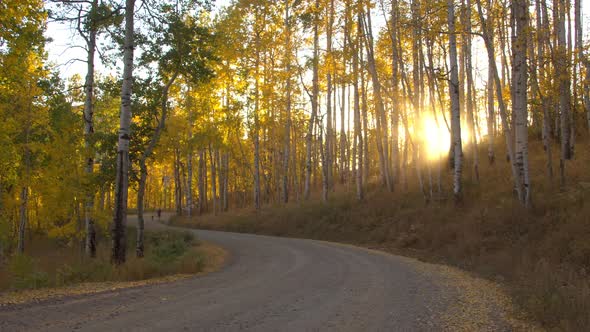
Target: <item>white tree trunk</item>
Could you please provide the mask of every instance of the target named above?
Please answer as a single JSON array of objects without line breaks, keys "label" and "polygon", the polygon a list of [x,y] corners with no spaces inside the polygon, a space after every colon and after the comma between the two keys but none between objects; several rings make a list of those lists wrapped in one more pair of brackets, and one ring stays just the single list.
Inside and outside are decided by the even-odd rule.
[{"label": "white tree trunk", "polygon": [[333,93],[335,95],[333,88],[332,75],[333,68],[332,39],[332,32],[334,20],[334,0],[330,0],[327,10],[328,19],[327,34],[327,57],[328,61],[327,66],[328,66],[327,79],[327,90],[326,105],[327,121],[325,143],[326,165],[327,163],[326,181],[329,188],[333,188],[333,176],[332,172],[333,168],[333,157],[332,146],[333,148],[332,139],[333,138],[332,117],[333,113],[332,100]]},{"label": "white tree trunk", "polygon": [[488,139],[488,160],[490,165],[494,163],[495,159],[494,145],[495,135],[495,121],[494,100],[493,73],[491,67],[488,68],[487,91],[487,110],[488,112],[487,117]]},{"label": "white tree trunk", "polygon": [[286,99],[285,132],[283,156],[282,201],[286,204],[289,199],[289,185],[288,181],[289,171],[290,151],[291,129],[291,63],[290,65],[291,57],[291,50],[290,46],[291,40],[290,17],[289,10],[289,0],[285,0],[285,20],[286,38],[285,45],[285,60],[286,66],[285,70],[287,75],[286,90]]},{"label": "white tree trunk", "polygon": [[261,206],[260,197],[261,199],[260,182],[260,140],[259,106],[259,75],[260,53],[260,31],[256,31],[256,49],[255,72],[255,98],[254,121],[254,133],[253,137],[254,141],[254,204],[257,211]]},{"label": "white tree trunk", "polygon": [[193,187],[192,183],[193,177],[193,143],[192,141],[193,137],[192,128],[194,124],[193,114],[192,107],[192,98],[190,95],[190,89],[189,94],[187,98],[187,109],[189,121],[188,124],[188,142],[187,165],[187,183],[186,188],[187,210],[187,214],[189,218],[192,217],[193,211],[193,193],[192,189]]},{"label": "white tree trunk", "polygon": [[560,128],[560,140],[561,144],[560,165],[560,178],[562,187],[566,183],[565,168],[566,160],[571,159],[572,155],[570,116],[571,108],[571,98],[570,79],[567,66],[567,50],[565,30],[565,12],[568,10],[565,4],[565,0],[557,0],[554,2],[557,6],[554,16],[554,22],[557,38],[557,55],[554,60],[559,89]]},{"label": "white tree trunk", "polygon": [[513,138],[510,127],[508,123],[508,117],[503,97],[502,90],[503,90],[498,71],[495,59],[495,52],[493,42],[489,37],[489,28],[483,14],[481,3],[481,0],[476,0],[479,18],[482,28],[484,43],[486,47],[488,58],[488,64],[492,69],[499,108],[499,112],[501,119],[503,132],[505,137],[508,156],[511,163],[511,168],[517,197],[523,197],[523,191],[521,177],[516,163],[514,149]]},{"label": "white tree trunk", "polygon": [[359,11],[358,24],[362,27],[361,34],[364,38],[367,54],[368,69],[372,80],[372,85],[375,104],[377,138],[377,145],[381,175],[383,183],[385,184],[389,191],[393,191],[393,185],[391,178],[389,167],[388,148],[388,137],[387,120],[381,90],[381,86],[377,72],[372,33],[370,8],[367,8],[367,21],[365,24]]},{"label": "white tree trunk", "polygon": [[209,145],[210,168],[211,178],[211,191],[213,210],[214,215],[217,215],[218,206],[217,191],[217,156],[218,152],[212,149],[211,145]]},{"label": "white tree trunk", "polygon": [[515,37],[513,41],[513,87],[514,91],[512,104],[515,115],[516,153],[516,162],[522,184],[522,196],[518,198],[524,206],[530,206],[530,187],[528,153],[527,108],[527,85],[528,77],[527,58],[526,54],[527,50],[528,9],[527,0],[512,0],[512,6],[513,16],[516,24],[515,31]]},{"label": "white tree trunk", "polygon": [[353,72],[354,106],[354,138],[353,143],[356,148],[358,157],[353,162],[353,169],[355,167],[356,193],[357,200],[362,200],[364,196],[363,187],[363,139],[361,134],[360,111],[359,80],[359,53],[362,53],[362,49],[360,41],[362,30],[358,27],[355,45],[353,52],[353,62],[352,66]]},{"label": "white tree trunk", "polygon": [[477,183],[479,180],[479,160],[475,119],[477,112],[475,100],[475,87],[473,77],[472,54],[471,27],[471,1],[467,0],[464,10],[464,21],[465,31],[463,44],[464,46],[465,68],[466,86],[466,104],[468,121],[468,125],[470,133],[471,149],[473,153],[473,173],[474,179]]},{"label": "white tree trunk", "polygon": [[449,89],[451,104],[451,120],[452,142],[452,149],[454,160],[453,192],[456,201],[462,200],[462,185],[461,181],[462,171],[462,153],[461,130],[460,111],[459,88],[456,39],[455,24],[455,9],[453,0],[447,0],[449,35],[450,76]]},{"label": "white tree trunk", "polygon": [[175,208],[177,217],[182,215],[182,189],[181,170],[181,166],[180,153],[178,148],[174,148],[174,185],[175,189],[174,192]]},{"label": "white tree trunk", "polygon": [[120,126],[118,136],[117,165],[117,169],[115,185],[115,205],[113,222],[111,227],[112,239],[112,252],[111,259],[113,263],[118,264],[124,263],[126,258],[126,229],[127,217],[128,179],[130,166],[129,153],[131,114],[131,102],[133,78],[134,30],[134,8],[135,0],[126,0],[125,27],[124,57],[123,81],[121,95]]},{"label": "white tree trunk", "polygon": [[[93,121],[93,115],[94,111],[93,106],[94,78],[94,61],[96,46],[97,27],[95,22],[91,21],[97,17],[91,17],[90,30],[87,39],[87,73],[85,81],[85,99],[83,116],[84,120],[84,132],[86,156],[85,172],[89,179],[92,177],[94,165],[94,150],[92,136],[94,132]],[[92,214],[94,206],[94,192],[88,190],[85,198],[84,211],[86,240],[85,241],[85,251],[87,256],[92,257],[96,257],[96,234],[94,220]],[[97,15],[98,0],[93,0],[92,5],[91,12],[93,16]]]},{"label": "white tree trunk", "polygon": [[204,152],[202,149],[199,151],[198,172],[198,193],[199,215],[200,215],[205,211],[206,193],[206,188],[205,181],[206,173],[204,161]]},{"label": "white tree trunk", "polygon": [[312,168],[312,141],[313,131],[318,109],[319,82],[319,67],[319,0],[315,0],[315,7],[314,30],[314,43],[313,72],[312,95],[311,101],[312,107],[306,139],[306,167],[304,187],[304,199],[308,200],[310,196],[310,187]]}]

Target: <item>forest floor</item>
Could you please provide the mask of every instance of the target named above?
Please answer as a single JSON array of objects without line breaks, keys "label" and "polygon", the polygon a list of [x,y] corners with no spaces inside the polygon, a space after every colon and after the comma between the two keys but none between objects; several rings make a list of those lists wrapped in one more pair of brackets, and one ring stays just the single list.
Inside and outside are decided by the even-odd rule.
[{"label": "forest floor", "polygon": [[[27,250],[29,254],[12,257],[5,266],[0,267],[0,306],[38,302],[68,296],[90,294],[179,280],[216,271],[222,267],[227,257],[227,251],[217,245],[197,239],[193,233],[174,230],[147,230],[145,234],[146,248],[145,258],[139,259],[129,252],[126,264],[120,267],[113,267],[109,261],[109,240],[99,236],[97,259],[89,260],[78,250],[72,250],[72,245],[49,239],[40,236],[29,239]],[[134,248],[135,227],[128,227],[128,248]],[[134,217],[130,216],[130,224],[134,224]]]},{"label": "forest floor", "polygon": [[[562,331],[583,331],[590,326],[590,196],[590,152],[586,147],[587,142],[578,142],[575,159],[566,163],[567,184],[559,186],[559,172],[558,147],[554,145],[554,179],[547,177],[546,158],[541,145],[533,140],[530,149],[533,201],[533,208],[525,210],[513,198],[509,164],[502,158],[504,150],[497,144],[496,161],[491,166],[485,159],[480,162],[479,181],[474,180],[469,151],[465,152],[467,162],[464,175],[464,200],[457,206],[448,195],[435,194],[428,204],[414,182],[405,189],[400,184],[392,194],[371,185],[364,200],[359,203],[354,197],[354,186],[339,185],[327,203],[322,203],[318,192],[307,202],[292,202],[284,206],[268,204],[258,212],[252,209],[238,209],[216,215],[208,214],[190,219],[184,217],[176,218],[171,222],[177,226],[325,240],[352,244],[417,258],[424,261],[452,265],[505,286],[515,302],[530,318],[549,330]],[[451,192],[450,183],[444,182],[443,193]],[[449,178],[446,169],[443,178]]]}]

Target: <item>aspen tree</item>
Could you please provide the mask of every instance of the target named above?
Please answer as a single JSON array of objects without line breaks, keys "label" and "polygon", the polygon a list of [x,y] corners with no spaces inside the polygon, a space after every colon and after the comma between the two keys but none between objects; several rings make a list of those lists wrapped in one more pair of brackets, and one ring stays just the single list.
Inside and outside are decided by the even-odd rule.
[{"label": "aspen tree", "polygon": [[521,197],[518,198],[524,205],[528,207],[531,199],[530,190],[530,178],[529,173],[528,150],[527,109],[527,92],[528,70],[526,61],[527,57],[528,9],[527,0],[512,0],[512,13],[516,25],[515,30],[515,36],[512,47],[513,53],[513,90],[514,88],[512,105],[515,116],[516,152],[515,156],[519,174],[522,184],[516,184],[522,187]]},{"label": "aspen tree", "polygon": [[570,78],[568,72],[568,61],[564,60],[567,58],[566,29],[565,24],[567,8],[565,4],[565,0],[554,0],[554,25],[557,42],[556,49],[556,53],[554,59],[554,65],[559,88],[560,134],[561,151],[560,156],[560,182],[563,187],[566,182],[566,175],[565,173],[566,161],[572,158],[573,147],[571,143],[571,125],[570,121],[571,105],[571,99]]},{"label": "aspen tree", "polygon": [[548,79],[547,70],[544,57],[547,44],[546,35],[547,32],[544,24],[547,20],[544,16],[544,12],[542,8],[540,0],[535,0],[536,25],[537,31],[536,30],[537,61],[534,68],[532,77],[534,86],[540,100],[543,116],[541,126],[543,146],[547,157],[546,167],[548,176],[550,180],[553,178],[552,153],[552,145],[550,140],[551,122],[549,111],[551,99],[541,88],[541,82],[544,82]]},{"label": "aspen tree", "polygon": [[[98,0],[92,0],[91,9],[89,14],[88,35],[85,39],[87,46],[87,73],[84,86],[85,96],[83,116],[84,120],[84,127],[85,147],[87,155],[85,167],[85,172],[88,176],[92,176],[94,169],[94,155],[93,143],[94,123],[93,119],[94,111],[93,105],[94,87],[94,66],[96,47],[98,11]],[[96,257],[96,232],[92,213],[94,206],[94,193],[89,191],[85,198],[84,214],[85,222],[85,234],[86,232],[85,247],[86,255],[92,257]]]},{"label": "aspen tree", "polygon": [[120,126],[118,136],[117,169],[115,185],[115,205],[113,222],[111,226],[112,240],[112,250],[111,259],[113,263],[118,264],[124,263],[126,259],[126,228],[127,215],[128,181],[130,165],[129,154],[129,145],[131,137],[130,129],[131,119],[131,100],[133,80],[134,28],[134,10],[135,0],[126,0],[125,15],[124,67],[123,72],[123,82],[121,94]]},{"label": "aspen tree", "polygon": [[194,120],[192,98],[191,92],[190,88],[187,92],[187,98],[186,107],[188,115],[188,149],[186,159],[187,157],[187,183],[186,187],[187,211],[187,215],[189,218],[192,217],[193,211],[193,195],[192,191],[193,185],[192,186],[193,174],[193,132]]},{"label": "aspen tree", "polygon": [[319,0],[315,0],[313,15],[314,19],[313,28],[313,38],[314,42],[313,51],[313,74],[312,83],[311,108],[312,108],[307,131],[306,142],[306,158],[305,171],[304,194],[304,199],[308,200],[310,196],[310,190],[312,170],[312,138],[318,110],[319,81]]},{"label": "aspen tree", "polygon": [[449,39],[450,75],[449,90],[451,104],[451,120],[452,142],[452,149],[454,161],[453,192],[456,202],[461,201],[462,197],[462,166],[463,156],[462,152],[461,129],[459,95],[458,67],[457,62],[456,30],[455,29],[455,5],[453,0],[447,0]]},{"label": "aspen tree", "polygon": [[506,107],[502,93],[502,86],[495,58],[495,51],[492,40],[490,39],[488,34],[489,30],[487,20],[484,18],[481,0],[476,0],[477,7],[482,31],[482,35],[487,52],[488,58],[488,64],[492,69],[494,80],[493,82],[495,87],[499,108],[499,112],[501,120],[502,128],[505,137],[508,157],[511,164],[511,168],[516,195],[519,199],[523,197],[523,192],[521,176],[518,167],[515,156],[513,138],[510,127],[508,124],[508,117]]},{"label": "aspen tree", "polygon": [[285,20],[284,24],[285,28],[285,51],[284,49],[285,56],[284,60],[285,64],[286,80],[286,97],[285,134],[283,154],[283,168],[282,191],[282,195],[283,203],[287,203],[289,199],[289,171],[290,153],[291,131],[291,62],[291,32],[289,6],[289,0],[285,0]]},{"label": "aspen tree", "polygon": [[259,15],[258,8],[257,6],[255,17],[255,67],[254,72],[255,78],[254,115],[253,141],[254,145],[254,205],[257,210],[261,208],[260,175],[260,141],[259,105],[260,104],[259,97],[259,77],[260,55],[260,41],[261,29],[259,26]]},{"label": "aspen tree", "polygon": [[198,193],[199,215],[203,214],[205,210],[206,194],[205,195],[206,190],[205,177],[206,170],[204,154],[204,150],[202,148],[199,152],[198,169]]},{"label": "aspen tree", "polygon": [[327,48],[326,61],[327,71],[326,78],[327,82],[326,111],[327,115],[326,128],[325,149],[327,168],[326,177],[328,186],[332,189],[333,175],[332,173],[333,167],[332,134],[333,130],[332,125],[332,117],[335,109],[332,104],[332,95],[336,93],[333,90],[332,74],[335,66],[332,51],[332,39],[334,20],[334,0],[329,0],[329,6],[327,6],[327,15],[328,17],[326,37]]},{"label": "aspen tree", "polygon": [[475,127],[475,116],[477,112],[475,101],[475,86],[473,78],[472,53],[471,28],[471,1],[467,0],[464,6],[463,13],[463,23],[465,31],[463,38],[463,55],[465,59],[466,94],[465,98],[467,121],[470,134],[469,136],[473,155],[473,175],[476,182],[479,182],[479,164],[477,138]]},{"label": "aspen tree", "polygon": [[[365,14],[359,16],[359,24],[362,28],[362,35],[366,48],[368,69],[371,77],[375,106],[375,114],[376,130],[377,134],[376,138],[380,169],[382,181],[389,191],[393,191],[393,184],[391,180],[391,176],[389,170],[388,147],[388,137],[387,122],[381,90],[381,85],[378,76],[376,65],[372,29],[370,8],[367,8]],[[361,1],[358,10],[362,13],[365,9]]]},{"label": "aspen tree", "polygon": [[[356,194],[357,200],[362,200],[364,196],[363,187],[363,138],[361,134],[359,88],[359,53],[362,54],[361,39],[362,30],[360,24],[357,27],[357,31],[353,51],[352,67],[353,71],[353,82],[354,104],[354,138],[353,143],[356,148],[357,156],[356,161],[353,159],[353,168],[355,168]],[[361,84],[365,84],[362,81]]]}]

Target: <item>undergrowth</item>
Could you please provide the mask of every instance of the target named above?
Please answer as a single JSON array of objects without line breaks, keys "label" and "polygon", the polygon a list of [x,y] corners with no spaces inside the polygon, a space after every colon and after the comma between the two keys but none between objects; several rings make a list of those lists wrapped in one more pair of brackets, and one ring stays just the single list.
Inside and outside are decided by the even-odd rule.
[{"label": "undergrowth", "polygon": [[[199,249],[199,243],[192,233],[188,232],[168,231],[145,231],[146,250],[144,258],[129,257],[126,263],[120,266],[111,265],[108,247],[108,239],[103,238],[97,258],[93,259],[86,258],[79,250],[55,241],[44,239],[33,241],[38,247],[51,248],[46,254],[40,253],[35,248],[30,248],[33,252],[37,251],[33,256],[15,254],[9,258],[7,263],[0,269],[0,291],[7,290],[32,289],[47,287],[65,286],[87,282],[116,281],[135,281],[181,273],[196,273],[203,270],[205,263],[205,257]],[[136,229],[128,228],[128,247],[132,247]]]}]

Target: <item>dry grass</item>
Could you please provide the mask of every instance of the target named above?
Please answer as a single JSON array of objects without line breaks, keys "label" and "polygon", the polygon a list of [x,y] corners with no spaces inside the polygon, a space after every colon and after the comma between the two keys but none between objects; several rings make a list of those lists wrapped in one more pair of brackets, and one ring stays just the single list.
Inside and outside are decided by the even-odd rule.
[{"label": "dry grass", "polygon": [[[545,156],[539,142],[531,142],[531,161],[533,200],[533,208],[525,211],[513,198],[510,167],[501,157],[504,150],[498,144],[496,164],[488,165],[486,159],[481,162],[479,184],[472,179],[469,159],[464,174],[464,200],[458,207],[447,197],[441,197],[426,204],[415,183],[410,183],[407,191],[399,188],[392,194],[373,187],[363,202],[356,202],[352,193],[333,194],[327,204],[315,199],[305,203],[291,203],[286,206],[267,207],[257,213],[252,210],[241,210],[217,216],[204,216],[191,220],[180,218],[173,222],[185,226],[318,239],[356,244],[417,257],[423,260],[451,264],[509,286],[521,307],[548,330],[586,331],[590,323],[590,195],[590,154],[587,148],[588,142],[579,142],[575,159],[567,164],[568,184],[562,188],[558,185],[558,177],[550,181],[546,175]],[[553,163],[557,176],[559,162],[556,158]],[[444,187],[449,193],[450,184],[445,182]],[[554,156],[559,149],[555,145]]]}]

